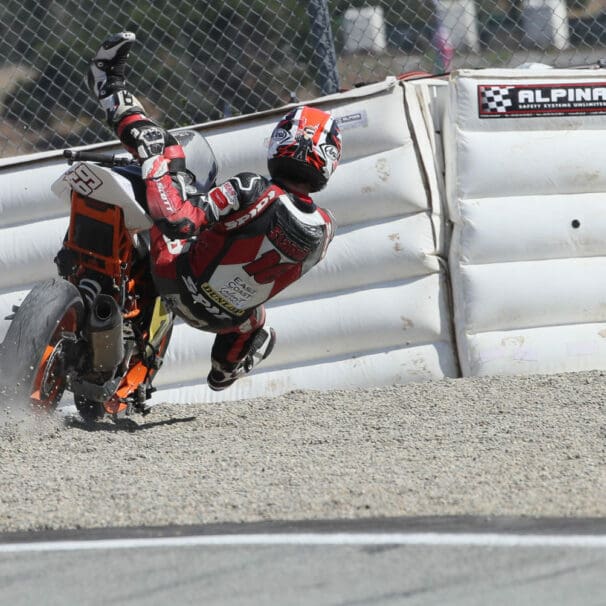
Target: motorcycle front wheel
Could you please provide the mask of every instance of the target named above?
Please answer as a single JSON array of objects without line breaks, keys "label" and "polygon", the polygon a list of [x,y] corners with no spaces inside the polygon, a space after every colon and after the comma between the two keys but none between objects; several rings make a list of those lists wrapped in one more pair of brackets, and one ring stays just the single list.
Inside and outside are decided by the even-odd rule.
[{"label": "motorcycle front wheel", "polygon": [[66,280],[59,278],[52,278],[37,285],[31,290],[17,310],[2,344],[0,356],[0,366],[4,383],[9,385],[11,393],[20,401],[28,402],[38,409],[53,410],[61,399],[66,385],[64,362],[64,349],[65,339],[79,331],[84,315],[84,305],[78,289]]}]

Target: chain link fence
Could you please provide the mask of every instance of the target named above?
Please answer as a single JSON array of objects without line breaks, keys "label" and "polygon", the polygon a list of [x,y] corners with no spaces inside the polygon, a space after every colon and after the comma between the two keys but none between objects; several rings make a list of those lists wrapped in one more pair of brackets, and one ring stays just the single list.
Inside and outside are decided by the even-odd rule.
[{"label": "chain link fence", "polygon": [[597,64],[606,53],[606,0],[371,0],[367,2],[336,0],[181,2],[123,0],[94,3],[75,0],[4,0],[0,9],[0,101],[2,116],[0,124],[0,157],[5,157],[106,141],[114,138],[84,83],[88,61],[107,34],[123,30],[134,30],[138,37],[130,59],[129,85],[154,118],[169,128],[273,108],[295,100],[300,101],[413,70],[439,75],[460,67],[511,67],[534,61],[560,67]]}]

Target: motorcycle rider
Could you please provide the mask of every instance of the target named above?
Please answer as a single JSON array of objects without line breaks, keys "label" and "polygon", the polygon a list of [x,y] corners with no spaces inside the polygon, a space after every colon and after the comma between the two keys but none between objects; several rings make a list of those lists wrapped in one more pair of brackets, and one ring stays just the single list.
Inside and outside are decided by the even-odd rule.
[{"label": "motorcycle rider", "polygon": [[272,180],[252,172],[239,173],[204,194],[195,178],[213,182],[217,166],[209,147],[209,175],[193,175],[187,168],[184,151],[176,137],[150,119],[137,99],[126,88],[125,70],[129,51],[135,39],[132,32],[122,32],[109,37],[102,45],[91,62],[88,75],[89,85],[107,115],[107,120],[125,147],[140,161],[149,213],[154,221],[150,234],[152,269],[157,288],[174,312],[191,326],[216,334],[211,354],[211,369],[207,378],[208,387],[216,391],[224,389],[267,357],[275,346],[275,331],[265,324],[266,315],[264,303],[299,278],[324,257],[336,226],[331,212],[316,206],[309,194],[324,188],[338,164],[341,156],[341,136],[335,121],[328,113],[309,106],[295,108],[281,119],[271,134],[268,151],[268,168]]}]

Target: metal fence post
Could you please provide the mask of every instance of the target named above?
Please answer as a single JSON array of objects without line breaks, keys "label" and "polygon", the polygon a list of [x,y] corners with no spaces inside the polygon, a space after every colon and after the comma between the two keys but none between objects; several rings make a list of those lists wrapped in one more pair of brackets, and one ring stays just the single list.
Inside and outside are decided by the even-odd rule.
[{"label": "metal fence post", "polygon": [[339,92],[339,79],[336,56],[330,21],[330,16],[328,6],[328,0],[309,0],[307,10],[310,21],[310,32],[313,46],[312,63],[317,70],[316,83],[323,95]]}]

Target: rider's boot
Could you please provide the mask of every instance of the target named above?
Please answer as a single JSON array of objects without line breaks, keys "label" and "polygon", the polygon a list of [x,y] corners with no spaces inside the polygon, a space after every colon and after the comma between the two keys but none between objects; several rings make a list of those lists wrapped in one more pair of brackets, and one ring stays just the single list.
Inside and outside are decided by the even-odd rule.
[{"label": "rider's boot", "polygon": [[165,130],[159,127],[145,115],[145,110],[136,97],[126,89],[126,68],[130,50],[136,38],[133,32],[121,32],[111,36],[103,42],[90,63],[88,74],[88,84],[101,106],[106,111],[107,121],[130,152],[135,152],[141,161],[163,153],[167,145],[174,145],[175,141]]},{"label": "rider's boot", "polygon": [[131,32],[123,32],[113,35],[104,41],[90,63],[88,75],[88,84],[96,98],[100,100],[108,97],[125,88],[126,81],[125,74],[126,65],[130,49],[135,40],[135,34]]},{"label": "rider's boot", "polygon": [[115,129],[122,119],[130,115],[139,114],[144,114],[144,110],[137,98],[126,90],[126,67],[130,49],[135,40],[135,34],[131,32],[123,32],[113,35],[106,39],[90,62],[88,74],[88,83],[90,88],[102,107],[106,112],[108,124]]},{"label": "rider's boot", "polygon": [[240,377],[251,372],[259,363],[267,358],[271,353],[275,344],[276,338],[275,332],[272,328],[265,326],[257,331],[252,341],[249,352],[242,361],[237,364],[233,365],[222,364],[215,360],[212,361],[212,368],[207,378],[207,385],[214,391],[221,391],[232,385]]}]

